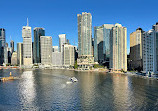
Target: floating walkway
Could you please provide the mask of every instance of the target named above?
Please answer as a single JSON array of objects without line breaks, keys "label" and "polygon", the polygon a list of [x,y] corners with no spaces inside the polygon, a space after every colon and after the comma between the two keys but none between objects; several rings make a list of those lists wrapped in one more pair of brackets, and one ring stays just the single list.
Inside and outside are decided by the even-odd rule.
[{"label": "floating walkway", "polygon": [[4,77],[0,78],[0,81],[4,82],[2,81],[7,81],[17,79],[17,77],[13,77],[10,71],[10,76],[8,77]]}]

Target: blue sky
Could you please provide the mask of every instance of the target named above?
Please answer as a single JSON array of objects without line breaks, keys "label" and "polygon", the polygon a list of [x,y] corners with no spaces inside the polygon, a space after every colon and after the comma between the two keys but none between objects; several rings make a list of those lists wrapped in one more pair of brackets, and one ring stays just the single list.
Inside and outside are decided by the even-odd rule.
[{"label": "blue sky", "polygon": [[[27,16],[29,19],[29,24],[32,28],[32,39],[33,37],[33,27],[41,27],[45,28],[46,36],[52,36],[53,40],[53,46],[57,46],[59,42],[58,39],[58,35],[64,33],[67,35],[67,39],[69,39],[71,44],[77,43],[78,38],[77,27],[77,14],[84,12],[90,12],[92,15],[92,30],[94,26],[99,26],[105,24],[112,24],[119,23],[126,27],[127,27],[127,50],[129,53],[129,45],[130,47],[129,37],[130,33],[134,31],[139,27],[146,31],[152,28],[152,25],[158,22],[158,9],[157,7],[158,1],[156,0],[103,0],[0,0],[0,7],[1,8],[0,15],[0,27],[6,29],[6,40],[9,44],[10,40],[10,34],[15,43],[22,42],[22,26],[26,25]],[[94,34],[91,35],[94,36]]]}]

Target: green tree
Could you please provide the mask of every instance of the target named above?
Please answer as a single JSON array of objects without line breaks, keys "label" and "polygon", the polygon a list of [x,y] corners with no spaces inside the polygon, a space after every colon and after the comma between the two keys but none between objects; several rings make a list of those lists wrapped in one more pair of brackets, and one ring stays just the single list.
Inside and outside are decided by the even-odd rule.
[{"label": "green tree", "polygon": [[78,68],[77,61],[75,61],[74,68],[75,69],[77,69]]}]

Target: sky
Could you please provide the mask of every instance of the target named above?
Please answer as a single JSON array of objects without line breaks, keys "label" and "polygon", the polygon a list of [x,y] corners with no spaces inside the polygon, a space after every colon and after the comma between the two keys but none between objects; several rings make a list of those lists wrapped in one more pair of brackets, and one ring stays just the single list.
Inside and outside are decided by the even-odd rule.
[{"label": "sky", "polygon": [[10,44],[11,38],[15,43],[15,47],[17,42],[23,42],[22,35],[22,27],[27,25],[27,16],[29,20],[29,24],[32,28],[32,40],[33,38],[33,28],[37,27],[41,27],[45,28],[45,36],[52,36],[53,42],[53,46],[59,45],[59,41],[58,34],[66,34],[66,38],[69,39],[71,45],[77,45],[78,41],[77,20],[77,14],[81,14],[83,12],[90,12],[92,15],[92,37],[94,37],[94,26],[100,26],[104,24],[112,24],[119,23],[123,26],[127,27],[127,54],[130,50],[130,33],[134,32],[140,26],[145,32],[151,29],[153,24],[158,23],[158,7],[157,9],[158,0],[0,0],[0,7],[1,8],[0,15],[0,28],[6,28],[6,42]]}]

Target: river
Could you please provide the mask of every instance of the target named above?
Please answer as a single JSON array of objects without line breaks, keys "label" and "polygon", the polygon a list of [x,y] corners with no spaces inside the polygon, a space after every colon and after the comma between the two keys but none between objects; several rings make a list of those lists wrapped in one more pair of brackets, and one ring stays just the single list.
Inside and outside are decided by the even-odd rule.
[{"label": "river", "polygon": [[[119,74],[113,74],[97,72],[80,72],[65,70],[39,70],[41,69],[33,70],[28,70],[9,69],[5,70],[0,70],[0,77],[8,76],[11,71],[13,75],[19,77],[19,79],[11,81],[0,82],[0,111],[19,111],[23,110],[27,111],[45,111],[64,110],[68,111],[77,110],[88,111],[86,110],[95,111],[125,111],[129,110],[136,111],[140,110],[143,111],[150,111],[148,110],[157,111],[158,109],[158,80],[151,80],[151,79],[134,76]],[[69,77],[76,77],[78,80],[78,82],[73,83],[69,81]]]}]

